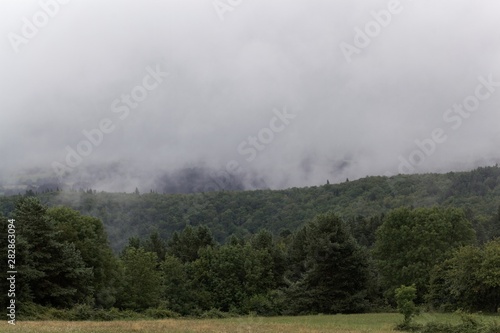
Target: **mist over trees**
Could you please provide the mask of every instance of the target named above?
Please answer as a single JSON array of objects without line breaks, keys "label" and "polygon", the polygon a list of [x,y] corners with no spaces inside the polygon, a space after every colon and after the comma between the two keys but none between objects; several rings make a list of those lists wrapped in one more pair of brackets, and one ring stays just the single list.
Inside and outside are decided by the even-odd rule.
[{"label": "mist over trees", "polygon": [[[416,304],[442,310],[467,309],[473,311],[495,312],[500,304],[500,213],[497,180],[499,169],[495,167],[462,174],[407,176],[385,179],[377,177],[335,185],[279,191],[221,192],[184,195],[97,193],[93,190],[66,192],[27,193],[22,196],[0,196],[1,226],[6,233],[8,217],[16,220],[16,255],[19,277],[16,296],[20,303],[20,315],[32,319],[43,309],[67,312],[70,319],[113,318],[128,311],[154,317],[177,316],[223,316],[227,314],[291,315],[325,313],[353,313],[371,311],[396,305],[395,292],[402,286],[415,286]],[[433,196],[441,197],[439,205],[427,205]],[[110,242],[120,236],[126,237],[122,246]],[[416,207],[400,205],[410,197]],[[8,241],[2,237],[0,245],[6,251]]]},{"label": "mist over trees", "polygon": [[[496,236],[500,236],[500,222],[495,220],[500,200],[500,167],[486,167],[463,173],[412,175],[401,175],[394,177],[368,177],[360,180],[307,188],[294,188],[277,191],[266,190],[246,191],[223,191],[188,194],[166,195],[145,190],[138,193],[106,193],[87,188],[66,191],[38,192],[30,190],[28,194],[37,196],[48,207],[65,206],[99,219],[103,222],[113,251],[118,254],[126,245],[130,237],[148,238],[151,233],[157,232],[162,239],[169,239],[175,231],[179,232],[188,226],[205,225],[218,243],[224,243],[229,236],[248,237],[264,227],[276,236],[296,230],[318,215],[332,211],[345,220],[360,244],[369,247],[375,243],[375,231],[382,224],[382,219],[390,210],[406,206],[421,207],[443,206],[463,209],[467,219],[471,222],[479,242],[483,243]],[[0,211],[5,215],[12,214],[18,196],[0,196]]]}]

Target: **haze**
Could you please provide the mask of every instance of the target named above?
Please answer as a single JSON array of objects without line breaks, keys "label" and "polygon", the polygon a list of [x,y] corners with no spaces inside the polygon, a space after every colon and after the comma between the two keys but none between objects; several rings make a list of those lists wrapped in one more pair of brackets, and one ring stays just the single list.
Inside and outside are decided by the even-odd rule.
[{"label": "haze", "polygon": [[[91,179],[94,188],[112,191],[148,190],[163,174],[174,174],[180,170],[200,168],[244,176],[244,188],[281,188],[339,182],[371,175],[386,175],[464,170],[500,161],[500,60],[500,2],[492,0],[476,2],[461,0],[434,1],[228,0],[146,0],[142,1],[116,0],[28,1],[4,0],[0,1],[0,157],[0,178],[11,183],[29,173],[70,180]],[[85,153],[75,167],[67,166],[68,147],[78,152],[78,144]],[[36,33],[25,27],[27,21],[41,25]],[[59,164],[69,168],[62,178],[54,166]],[[94,133],[94,144],[83,133]],[[93,180],[97,170],[109,170]],[[136,94],[127,104],[122,98]],[[91,145],[79,144],[86,139]]]}]

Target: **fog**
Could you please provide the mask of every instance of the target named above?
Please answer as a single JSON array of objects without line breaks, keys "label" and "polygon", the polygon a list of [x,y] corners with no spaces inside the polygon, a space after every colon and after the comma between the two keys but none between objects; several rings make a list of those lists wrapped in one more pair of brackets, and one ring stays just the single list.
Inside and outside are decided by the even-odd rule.
[{"label": "fog", "polygon": [[1,0],[0,5],[0,107],[0,178],[5,183],[14,183],[20,179],[55,176],[62,182],[89,181],[93,188],[110,191],[153,190],[160,181],[190,183],[193,190],[210,190],[230,181],[232,188],[281,188],[339,182],[374,175],[455,171],[493,164],[500,160],[499,146],[500,102],[500,2],[492,0],[477,2],[461,0],[430,1],[290,0],[146,0],[140,1],[118,0],[47,0],[35,1]]}]

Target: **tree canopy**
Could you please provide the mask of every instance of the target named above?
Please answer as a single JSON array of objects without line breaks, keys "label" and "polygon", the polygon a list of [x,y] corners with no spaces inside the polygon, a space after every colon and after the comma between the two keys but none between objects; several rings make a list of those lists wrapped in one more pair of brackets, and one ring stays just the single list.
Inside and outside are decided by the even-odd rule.
[{"label": "tree canopy", "polygon": [[434,208],[419,208],[415,209],[405,208],[395,209],[387,214],[382,225],[378,229],[376,235],[377,239],[374,251],[384,286],[389,293],[402,285],[416,285],[418,296],[418,301],[423,301],[423,297],[427,292],[427,288],[430,277],[430,272],[435,265],[444,260],[449,252],[464,245],[474,244],[475,234],[471,224],[466,218],[464,213],[461,209],[433,207]]}]

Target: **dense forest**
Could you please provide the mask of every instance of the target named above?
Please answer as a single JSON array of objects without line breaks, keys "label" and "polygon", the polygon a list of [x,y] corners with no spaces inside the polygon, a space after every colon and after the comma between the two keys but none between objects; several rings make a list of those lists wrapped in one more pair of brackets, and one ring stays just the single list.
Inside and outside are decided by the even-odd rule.
[{"label": "dense forest", "polygon": [[[104,223],[112,248],[117,253],[123,249],[130,237],[144,238],[157,231],[163,239],[171,237],[174,231],[181,231],[187,226],[203,225],[209,228],[217,241],[223,243],[230,236],[247,237],[264,228],[277,235],[294,231],[319,214],[334,212],[355,228],[367,229],[362,241],[370,243],[374,241],[374,231],[381,216],[392,209],[403,207],[430,207],[437,205],[464,209],[468,219],[472,222],[480,241],[484,242],[492,232],[492,219],[500,204],[500,167],[482,167],[469,172],[452,172],[444,174],[402,175],[391,177],[369,177],[359,180],[308,188],[294,188],[283,190],[233,191],[170,195],[154,193],[107,193],[85,188],[75,191],[58,191],[38,193],[29,190],[28,195],[35,195],[48,207],[63,206],[74,209],[85,215],[97,217]],[[0,212],[9,217],[13,212],[18,196],[0,196]]]},{"label": "dense forest", "polygon": [[[2,234],[7,235],[8,223],[15,224],[17,269],[19,273],[16,292],[20,315],[26,318],[43,318],[43,313],[73,319],[112,319],[127,311],[158,317],[181,316],[222,316],[226,314],[292,315],[316,313],[352,313],[386,309],[395,306],[395,291],[403,285],[416,287],[416,304],[439,310],[467,309],[473,311],[496,312],[500,305],[500,176],[500,167],[490,167],[462,173],[398,176],[390,178],[372,177],[336,185],[276,191],[220,192],[185,195],[97,193],[90,188],[81,191],[34,193],[0,198]],[[9,244],[5,236],[0,241],[5,254]],[[3,280],[1,290],[8,290],[8,281]]]}]

